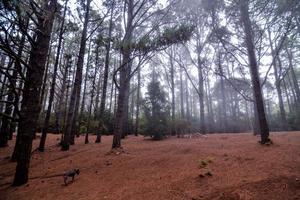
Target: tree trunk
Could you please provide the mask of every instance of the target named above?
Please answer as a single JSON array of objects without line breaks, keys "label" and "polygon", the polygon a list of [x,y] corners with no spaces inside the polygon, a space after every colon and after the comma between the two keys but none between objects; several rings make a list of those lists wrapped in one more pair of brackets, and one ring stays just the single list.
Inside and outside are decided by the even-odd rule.
[{"label": "tree trunk", "polygon": [[200,114],[200,132],[201,134],[205,134],[206,132],[205,121],[204,110],[205,112],[204,103],[204,86],[203,75],[201,62],[200,57],[200,52],[198,52],[197,60],[198,62],[198,73],[199,89],[198,87],[199,92],[199,96]]},{"label": "tree trunk", "polygon": [[[9,85],[7,97],[7,102],[5,109],[4,114],[2,117],[2,121],[0,131],[0,147],[4,147],[7,146],[8,139],[12,138],[12,134],[11,130],[12,126],[14,126],[12,121],[13,121],[16,116],[11,116],[12,115],[13,107],[17,108],[19,101],[19,97],[15,94],[17,93],[16,89],[16,85],[18,73],[18,69],[21,69],[21,64],[19,61],[15,61],[13,71]],[[20,58],[22,57],[23,49],[25,41],[25,35],[22,35],[18,51],[18,57]],[[28,24],[26,21],[26,26],[27,28]],[[12,119],[8,118],[12,117]]]},{"label": "tree trunk", "polygon": [[[8,88],[7,87],[7,83],[8,81],[7,76],[4,76],[2,83],[2,86],[0,91],[0,95],[1,101],[4,96],[5,99],[5,95],[4,94]],[[13,61],[11,58],[7,66],[7,74],[8,72],[11,68],[13,65]],[[1,114],[3,112],[4,102],[0,102],[0,110]],[[4,98],[3,100],[5,100]]]},{"label": "tree trunk", "polygon": [[141,71],[139,67],[138,72],[138,78],[137,82],[138,80],[137,87],[137,93],[136,108],[136,117],[135,132],[135,136],[138,136],[139,124],[139,120],[140,104],[140,97],[141,81]]},{"label": "tree trunk", "polygon": [[191,114],[190,113],[190,104],[189,99],[190,97],[189,92],[188,79],[189,78],[185,77],[185,91],[186,95],[185,93],[186,101],[186,118],[189,122]]},{"label": "tree trunk", "polygon": [[218,66],[219,72],[221,76],[220,75],[220,79],[221,99],[222,97],[221,102],[221,127],[223,132],[224,132],[228,131],[227,118],[227,111],[226,104],[227,100],[226,99],[225,90],[224,75],[223,68],[221,64],[221,55],[219,51],[218,60]]},{"label": "tree trunk", "polygon": [[94,113],[94,117],[95,121],[97,119],[99,119],[99,108],[100,96],[102,85],[102,69],[100,69],[99,77],[98,79],[96,91],[95,106]]},{"label": "tree trunk", "polygon": [[[214,113],[212,103],[212,99],[210,85],[210,81],[208,77],[207,81],[207,86],[206,90],[207,96],[207,104],[208,104],[207,106],[209,111],[208,114],[209,123],[208,124],[208,130],[209,128],[208,132],[211,132],[212,131],[212,127],[214,127]],[[206,75],[208,76],[208,74]]]},{"label": "tree trunk", "polygon": [[66,55],[65,57],[65,61],[63,74],[62,81],[61,90],[59,94],[59,98],[60,97],[57,104],[56,119],[56,131],[59,133],[61,133],[61,127],[63,123],[62,124],[61,119],[62,117],[64,112],[63,111],[63,105],[65,105],[66,98],[65,95],[67,87],[67,82],[68,70],[70,69],[71,65],[70,61],[71,57],[72,56]]},{"label": "tree trunk", "polygon": [[87,60],[86,71],[84,81],[84,86],[82,98],[80,110],[80,117],[81,119],[84,111],[85,103],[86,95],[87,85],[88,73],[90,66],[90,55],[91,51],[90,53],[91,49],[91,41],[90,39],[88,50],[88,55]]},{"label": "tree trunk", "polygon": [[87,0],[86,3],[86,9],[84,21],[84,25],[83,29],[82,34],[78,59],[76,72],[75,79],[72,91],[68,110],[67,119],[64,138],[62,145],[62,150],[69,150],[69,146],[70,144],[74,144],[74,140],[76,128],[76,122],[77,118],[80,99],[81,88],[82,80],[82,73],[84,61],[85,47],[86,45],[87,31],[89,19],[90,10],[90,6],[91,0]]},{"label": "tree trunk", "polygon": [[[114,92],[114,84],[112,80],[111,85],[110,95],[109,108],[109,112],[111,115],[112,111],[112,104],[113,98],[114,94],[113,96]],[[112,74],[115,70],[115,66],[114,64],[114,68]]]},{"label": "tree trunk", "polygon": [[130,81],[127,82],[129,82],[128,84],[128,88],[127,86],[126,91],[127,89],[124,103],[124,113],[127,113],[123,115],[123,120],[122,137],[120,138],[124,139],[129,133],[129,104],[130,90],[131,84],[130,86]]},{"label": "tree trunk", "polygon": [[110,57],[111,39],[112,33],[113,21],[114,3],[113,4],[111,9],[111,13],[109,25],[109,33],[108,38],[109,40],[106,46],[106,51],[105,64],[103,81],[102,94],[101,98],[99,114],[99,118],[101,125],[99,123],[99,129],[97,132],[97,137],[95,141],[95,143],[97,143],[101,142],[101,135],[103,131],[103,116],[105,109],[106,102],[107,88],[108,77],[109,69]]},{"label": "tree trunk", "polygon": [[175,88],[174,71],[173,54],[173,50],[171,46],[170,64],[170,71],[171,87],[171,107],[172,117],[172,121],[171,134],[174,135],[175,135]]},{"label": "tree trunk", "polygon": [[[45,99],[48,99],[44,96],[47,96],[47,90],[48,82],[47,84],[48,79],[48,75],[50,62],[50,57],[52,50],[52,45],[51,43],[50,46],[47,57],[46,62],[46,67],[45,71],[43,75],[43,80],[42,89],[40,97],[41,108],[40,115],[42,116],[44,111]],[[50,42],[52,43],[52,41]]]},{"label": "tree trunk", "polygon": [[283,99],[282,95],[281,82],[279,79],[279,74],[278,72],[279,66],[276,65],[281,63],[277,63],[277,61],[280,62],[279,57],[278,59],[278,55],[276,59],[275,51],[273,46],[273,42],[272,42],[270,29],[268,29],[268,33],[271,50],[273,59],[272,63],[273,65],[274,74],[275,78],[275,85],[279,102],[280,114],[281,122],[280,122],[282,131],[283,130],[287,130],[287,122],[286,115],[284,107]]},{"label": "tree trunk", "polygon": [[260,82],[260,79],[258,71],[258,66],[255,54],[255,49],[253,39],[253,32],[249,15],[249,10],[248,0],[244,0],[246,1],[240,1],[241,22],[242,22],[244,30],[245,36],[245,42],[247,47],[248,57],[250,67],[251,79],[253,89],[255,104],[255,109],[257,113],[257,117],[259,132],[261,136],[261,143],[264,144],[270,141],[269,136],[269,129],[268,124],[266,118],[264,104]]},{"label": "tree trunk", "polygon": [[180,67],[180,104],[181,118],[183,119],[185,118],[184,107],[184,101],[183,96],[184,96],[183,92],[184,92],[183,86],[182,71],[182,67]]},{"label": "tree trunk", "polygon": [[55,61],[54,65],[53,74],[50,91],[49,98],[48,106],[43,126],[42,133],[38,150],[41,152],[44,152],[46,139],[51,113],[52,106],[55,94],[55,90],[57,73],[62,44],[64,29],[65,18],[67,9],[67,6],[68,0],[66,0],[65,3],[62,21],[59,32],[58,44]]},{"label": "tree trunk", "polygon": [[50,39],[54,18],[54,14],[56,10],[57,6],[56,0],[46,0],[43,7],[44,13],[45,13],[43,17],[38,19],[38,24],[36,32],[36,41],[31,50],[29,64],[30,68],[27,69],[26,80],[24,86],[24,91],[22,100],[22,104],[20,113],[19,130],[18,134],[20,134],[19,151],[19,155],[17,159],[17,163],[16,170],[13,183],[14,186],[19,186],[27,183],[28,179],[28,174],[31,155],[32,143],[34,135],[41,106],[39,97],[41,93],[40,89],[42,85],[44,70],[45,72],[45,67],[47,55],[49,48]]},{"label": "tree trunk", "polygon": [[128,98],[130,83],[130,78],[129,76],[131,72],[131,56],[132,48],[131,50],[132,46],[127,44],[131,44],[133,31],[133,17],[134,1],[132,0],[128,0],[127,5],[127,22],[125,34],[123,41],[123,48],[121,52],[123,56],[123,59],[120,71],[120,85],[118,97],[118,103],[117,107],[116,114],[114,129],[114,135],[113,139],[112,148],[120,148],[121,146],[121,138],[124,132],[124,122],[125,116],[128,116],[128,112],[126,112],[126,103],[128,106]]},{"label": "tree trunk", "polygon": [[[10,161],[12,162],[16,162],[19,155],[19,146],[20,138],[20,134],[17,133],[16,140],[14,148]],[[18,91],[18,95],[16,97],[18,98],[22,96],[23,95],[23,91],[24,85],[25,80],[21,79],[19,81],[19,88],[21,89],[23,89]],[[27,68],[25,67],[23,67],[22,72],[22,74],[26,74]],[[14,114],[12,115],[16,116],[16,110],[14,110]],[[27,60],[27,64],[29,59],[25,59]],[[15,127],[11,127],[12,129]],[[20,105],[17,106],[20,107]],[[18,100],[19,102],[19,99]]]},{"label": "tree trunk", "polygon": [[289,63],[290,71],[292,78],[293,83],[295,92],[296,94],[297,99],[297,103],[299,106],[300,108],[300,90],[298,82],[298,77],[296,77],[296,74],[294,70],[293,60],[293,56],[292,51],[287,50],[287,52]]},{"label": "tree trunk", "polygon": [[284,78],[282,81],[283,82],[283,86],[285,91],[284,91],[288,105],[289,112],[291,113],[292,110],[291,107],[290,99],[289,94],[287,87],[287,84]]},{"label": "tree trunk", "polygon": [[96,57],[94,73],[92,84],[91,95],[90,99],[90,103],[88,113],[87,128],[85,138],[85,144],[89,143],[88,135],[90,130],[90,123],[92,119],[92,108],[94,100],[95,92],[96,83],[96,79],[99,67],[99,51],[100,45],[98,42],[96,49]]}]

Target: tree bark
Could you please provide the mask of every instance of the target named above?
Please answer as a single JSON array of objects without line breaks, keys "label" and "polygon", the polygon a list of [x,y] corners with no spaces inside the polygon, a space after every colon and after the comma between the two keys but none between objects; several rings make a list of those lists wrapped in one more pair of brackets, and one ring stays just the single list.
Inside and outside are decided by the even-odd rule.
[{"label": "tree bark", "polygon": [[[19,101],[19,97],[15,94],[17,93],[16,89],[16,85],[18,73],[18,69],[21,69],[21,64],[19,61],[15,61],[14,66],[13,72],[9,84],[7,98],[7,102],[4,113],[5,115],[2,116],[1,126],[0,131],[0,147],[4,147],[7,146],[8,139],[12,138],[12,134],[11,129],[12,131],[12,126],[14,126],[13,121],[16,116],[10,116],[12,115],[13,107],[17,108]],[[22,35],[20,43],[18,50],[18,57],[20,58],[22,57],[23,49],[25,42],[25,35]],[[25,26],[28,27],[28,21],[27,21]],[[12,117],[13,119],[10,119],[8,116]]]},{"label": "tree bark", "polygon": [[300,90],[298,82],[298,77],[296,77],[296,74],[294,69],[293,60],[293,55],[292,51],[287,50],[287,52],[289,63],[290,71],[292,78],[292,80],[293,84],[297,99],[297,103],[300,109]]},{"label": "tree bark", "polygon": [[247,48],[248,58],[250,67],[251,79],[252,84],[255,103],[255,109],[257,113],[257,119],[258,123],[259,133],[261,136],[261,143],[264,144],[270,141],[269,136],[269,129],[268,124],[266,118],[264,104],[260,82],[260,79],[258,71],[258,66],[255,54],[255,49],[253,39],[253,32],[249,15],[249,9],[248,0],[242,0],[241,2],[240,0],[240,5],[241,21],[244,29],[245,37],[245,41]]},{"label": "tree bark", "polygon": [[139,124],[139,120],[140,104],[140,96],[141,80],[141,71],[139,67],[138,71],[137,84],[137,93],[136,108],[136,117],[135,132],[135,136],[138,136]]},{"label": "tree bark", "polygon": [[189,99],[190,97],[189,92],[188,79],[189,78],[185,77],[185,89],[186,105],[186,118],[189,122],[191,114],[190,113],[190,104]]},{"label": "tree bark", "polygon": [[123,41],[123,47],[121,52],[123,56],[123,59],[120,71],[120,82],[118,98],[117,102],[118,102],[116,113],[116,117],[115,119],[116,121],[114,127],[114,135],[113,139],[112,148],[120,148],[121,146],[121,138],[124,132],[124,117],[129,115],[126,111],[126,103],[128,106],[128,101],[130,82],[131,65],[132,65],[131,60],[131,45],[133,30],[133,15],[134,1],[132,0],[128,0],[127,5],[127,22],[125,34]]},{"label": "tree bark", "polygon": [[85,103],[86,95],[87,85],[88,73],[90,66],[90,55],[91,51],[90,53],[91,49],[91,41],[90,39],[88,50],[88,55],[87,60],[86,71],[84,81],[84,86],[82,98],[80,110],[80,117],[82,118],[83,113],[84,111]]},{"label": "tree bark", "polygon": [[98,42],[96,49],[96,57],[94,73],[92,84],[91,95],[90,99],[90,103],[89,107],[88,114],[87,128],[85,138],[85,144],[89,143],[88,135],[90,130],[90,123],[92,119],[92,108],[94,100],[95,92],[96,83],[96,79],[99,67],[99,51],[100,45]]},{"label": "tree bark", "polygon": [[70,144],[74,144],[74,140],[76,128],[76,123],[79,107],[81,89],[82,79],[82,73],[84,61],[84,57],[86,44],[87,32],[88,25],[90,13],[90,6],[91,0],[87,0],[86,3],[86,9],[82,34],[78,59],[76,72],[75,79],[71,95],[70,100],[67,117],[67,121],[66,123],[64,139],[62,143],[62,150],[67,151],[65,150],[69,150],[69,146]]},{"label": "tree bark", "polygon": [[172,121],[171,134],[174,135],[175,135],[175,88],[174,71],[173,54],[173,50],[171,46],[170,64],[170,71],[171,87],[171,103]]},{"label": "tree bark", "polygon": [[180,72],[179,70],[180,75],[179,73],[180,77],[180,110],[181,118],[183,119],[185,118],[184,107],[184,102],[183,95],[184,97],[183,91],[184,93],[183,84],[182,69],[181,65],[180,68]]},{"label": "tree bark", "polygon": [[279,79],[279,74],[278,72],[279,66],[276,65],[279,64],[280,61],[278,57],[278,55],[276,59],[275,51],[273,46],[273,42],[272,42],[270,29],[268,29],[268,33],[271,50],[273,59],[272,63],[273,65],[274,74],[275,78],[275,85],[279,102],[280,116],[281,120],[280,125],[281,123],[281,129],[286,130],[287,130],[287,124],[286,113],[284,107],[283,99],[282,95],[281,82]]},{"label": "tree bark", "polygon": [[200,52],[198,52],[197,60],[198,68],[198,73],[199,89],[198,87],[199,92],[199,96],[200,114],[200,132],[201,134],[205,134],[206,132],[205,121],[204,110],[205,112],[204,103],[204,84],[202,68],[200,56]]},{"label": "tree bark", "polygon": [[227,113],[226,102],[227,102],[225,92],[225,88],[224,77],[223,79],[224,73],[223,68],[221,64],[221,55],[219,51],[218,60],[218,66],[219,72],[221,76],[220,77],[220,84],[221,100],[221,107],[220,105],[221,113],[221,127],[223,132],[226,132],[228,129],[227,117]]},{"label": "tree bark", "polygon": [[[114,94],[113,96],[114,92],[114,84],[112,80],[111,85],[110,95],[109,108],[109,112],[111,115],[112,111],[112,106],[113,98]],[[115,66],[114,64],[114,68],[112,74],[115,70]]]},{"label": "tree bark", "polygon": [[54,65],[53,74],[50,91],[49,98],[48,106],[43,126],[42,133],[38,150],[41,152],[44,152],[46,139],[48,130],[51,113],[53,101],[54,100],[56,83],[57,74],[59,62],[61,50],[63,38],[64,28],[65,19],[67,8],[68,0],[66,0],[65,3],[64,7],[63,16],[59,32],[58,44],[55,61]]},{"label": "tree bark", "polygon": [[105,109],[106,102],[107,88],[108,77],[109,69],[110,57],[111,39],[112,34],[113,20],[114,4],[113,2],[111,10],[111,14],[109,23],[109,27],[108,42],[106,45],[106,49],[105,64],[103,82],[102,93],[101,97],[99,114],[99,118],[100,122],[99,127],[97,133],[97,137],[95,141],[95,143],[100,143],[101,141],[101,135],[103,131],[103,116]]},{"label": "tree bark", "polygon": [[61,119],[63,115],[63,105],[65,105],[66,98],[65,95],[67,87],[67,81],[68,71],[70,68],[71,63],[70,62],[71,56],[67,55],[65,55],[65,61],[63,74],[62,81],[61,89],[59,95],[60,98],[59,99],[57,103],[56,118],[56,131],[57,133],[61,133],[61,127],[63,123],[62,124]]},{"label": "tree bark", "polygon": [[50,38],[54,19],[54,15],[57,7],[57,0],[45,0],[43,5],[44,15],[38,19],[38,24],[36,32],[36,40],[31,50],[29,64],[30,68],[27,69],[26,76],[26,80],[24,86],[24,90],[20,114],[19,129],[18,134],[20,134],[19,151],[19,155],[17,159],[17,163],[16,170],[13,183],[14,186],[19,186],[27,183],[28,179],[28,174],[31,155],[32,143],[34,135],[36,130],[37,122],[41,106],[39,97],[40,97],[43,78],[48,50],[49,50]]}]

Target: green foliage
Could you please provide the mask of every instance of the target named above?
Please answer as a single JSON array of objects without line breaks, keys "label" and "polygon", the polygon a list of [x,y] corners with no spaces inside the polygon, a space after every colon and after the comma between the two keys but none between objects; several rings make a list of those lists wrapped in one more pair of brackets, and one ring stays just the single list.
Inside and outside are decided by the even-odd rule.
[{"label": "green foliage", "polygon": [[295,106],[297,109],[292,110],[291,112],[287,114],[287,118],[288,124],[291,130],[299,130],[300,128],[300,110],[299,106],[298,109],[297,106],[296,104]]},{"label": "green foliage", "polygon": [[109,134],[113,133],[113,131],[114,117],[113,113],[111,113],[107,110],[105,110],[102,117],[103,122],[103,126],[102,129],[103,127],[102,131],[103,130],[102,134],[108,135]]},{"label": "green foliage", "polygon": [[188,41],[192,35],[192,33],[195,27],[190,25],[186,25],[185,24],[173,27],[168,27],[163,30],[162,33],[158,32],[158,34],[154,35],[147,34],[142,37],[137,41],[134,42],[124,41],[118,45],[123,51],[127,49],[134,49],[142,53],[148,53],[154,51],[158,51],[171,45],[176,44],[182,42]]},{"label": "green foliage", "polygon": [[80,131],[79,129],[80,134],[85,134],[87,132],[87,128],[85,124],[81,124],[80,127]]},{"label": "green foliage", "polygon": [[153,139],[157,140],[161,140],[166,134],[168,130],[168,123],[169,109],[170,109],[167,101],[165,92],[161,89],[159,82],[153,80],[149,83],[148,87],[148,91],[146,95],[147,95],[144,101],[145,125],[145,134],[150,136],[154,138]]}]

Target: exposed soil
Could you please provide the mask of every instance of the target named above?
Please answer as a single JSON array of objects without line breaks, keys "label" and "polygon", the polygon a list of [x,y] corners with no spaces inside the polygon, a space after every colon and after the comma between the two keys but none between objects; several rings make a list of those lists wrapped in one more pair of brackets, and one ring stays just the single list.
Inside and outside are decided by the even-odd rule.
[{"label": "exposed soil", "polygon": [[[10,147],[0,149],[0,199],[14,199],[18,200],[27,199],[33,200],[38,199],[53,199],[58,200],[62,199],[121,200],[164,200],[168,199],[177,200],[211,200],[215,199],[222,200],[293,200],[300,199],[300,132],[291,132],[287,133],[274,133],[270,136],[275,144],[268,146],[258,144],[258,138],[250,134],[213,134],[201,137],[183,138],[169,138],[162,141],[152,141],[141,136],[137,137],[130,136],[122,142],[124,148],[117,151],[110,151],[112,136],[103,136],[103,143],[99,144],[93,143],[95,136],[90,138],[91,143],[85,145],[83,136],[76,140],[76,145],[72,146],[70,151],[63,153],[57,145],[60,135],[49,135],[47,142],[48,146],[44,153],[34,152],[32,158],[30,170],[30,181],[25,186],[17,187],[10,187],[15,169],[15,163],[10,163],[9,159],[14,141],[10,141]],[[76,167],[80,168],[80,174],[70,185],[64,186],[62,173]],[[34,140],[34,147],[37,147],[38,140]]]}]

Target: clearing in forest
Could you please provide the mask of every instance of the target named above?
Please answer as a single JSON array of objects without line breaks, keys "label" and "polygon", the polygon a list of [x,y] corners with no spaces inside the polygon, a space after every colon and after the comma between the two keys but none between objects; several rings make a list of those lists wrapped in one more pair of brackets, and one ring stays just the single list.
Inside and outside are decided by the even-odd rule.
[{"label": "clearing in forest", "polygon": [[[15,169],[15,164],[10,162],[7,156],[11,154],[14,141],[10,141],[10,147],[0,150],[0,199],[31,199],[87,199],[96,200],[100,199],[122,200],[159,199],[189,200],[193,199],[248,200],[252,199],[256,200],[290,200],[300,199],[300,132],[284,132],[270,134],[274,144],[269,146],[262,146],[257,143],[258,139],[251,134],[210,134],[206,136],[189,138],[169,138],[162,141],[153,141],[141,136],[137,137],[129,136],[123,141],[124,152],[115,151],[110,152],[112,136],[103,136],[103,144],[84,144],[84,136],[80,137],[70,151],[61,152],[57,144],[61,136],[49,134],[49,145],[44,153],[34,152],[32,158],[30,169],[30,179],[27,185],[16,188],[10,187]],[[74,182],[66,186],[64,185],[62,173],[75,167],[80,168],[80,175],[76,177]],[[38,146],[38,140],[34,140],[34,147]]]}]

